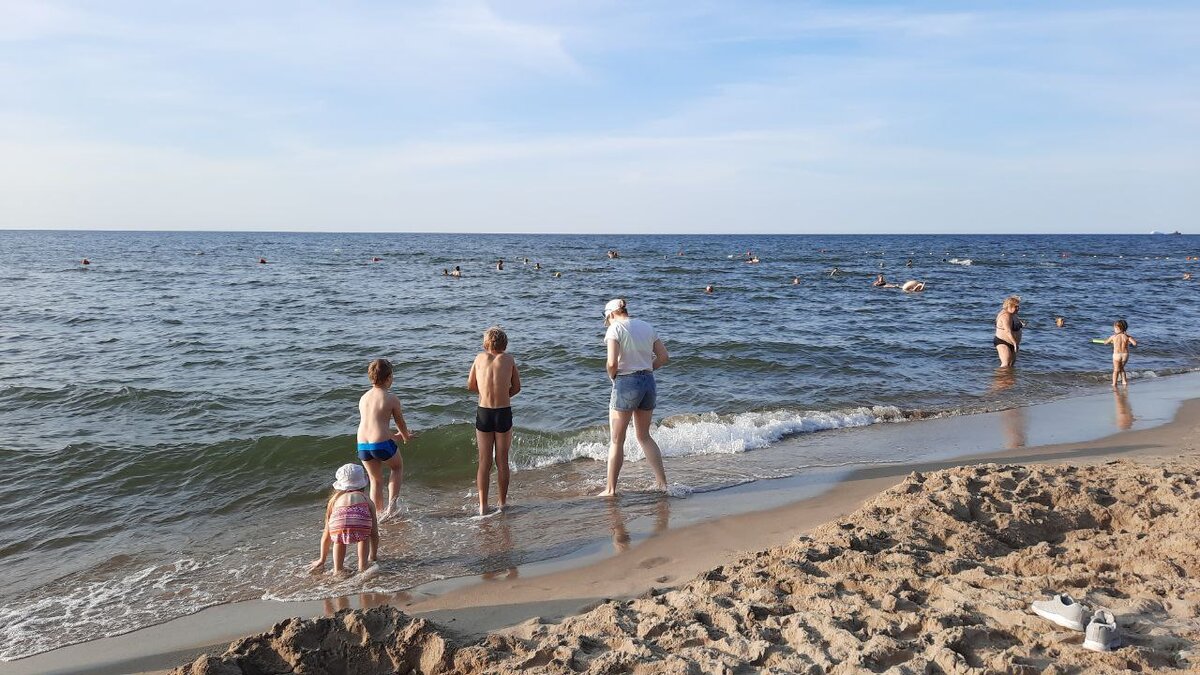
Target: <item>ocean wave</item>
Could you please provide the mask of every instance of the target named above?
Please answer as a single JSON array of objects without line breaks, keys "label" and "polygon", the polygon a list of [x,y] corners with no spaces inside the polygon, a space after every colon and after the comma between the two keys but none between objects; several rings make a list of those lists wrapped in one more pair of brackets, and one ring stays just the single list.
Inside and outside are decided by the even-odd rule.
[{"label": "ocean wave", "polygon": [[[735,454],[767,447],[789,436],[835,429],[866,426],[883,422],[901,422],[908,419],[899,408],[892,406],[874,406],[832,411],[788,411],[752,412],[730,415],[705,414],[701,415],[684,415],[668,418],[650,430],[664,457],[674,457],[719,454]],[[521,468],[532,469],[580,459],[607,461],[608,440],[602,428],[558,454],[549,454],[527,460]],[[625,451],[627,459],[636,460],[644,458],[631,429],[626,438]]]}]

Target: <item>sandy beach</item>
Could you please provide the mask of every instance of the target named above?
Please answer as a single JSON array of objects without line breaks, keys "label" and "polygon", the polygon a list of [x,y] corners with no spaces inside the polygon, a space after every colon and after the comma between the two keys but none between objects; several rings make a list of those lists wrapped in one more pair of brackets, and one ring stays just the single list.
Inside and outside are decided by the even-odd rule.
[{"label": "sandy beach", "polygon": [[[1171,428],[1145,432],[1136,441],[1159,447],[1117,460],[1102,452],[1070,463],[991,463],[910,474],[848,516],[837,518],[782,546],[736,557],[669,591],[653,585],[635,599],[610,601],[554,624],[535,617],[509,630],[474,641],[389,607],[346,612],[330,618],[285,621],[266,633],[233,643],[223,656],[204,656],[176,673],[347,672],[612,672],[1063,672],[1189,669],[1197,664],[1200,537],[1194,528],[1200,509],[1196,448],[1200,407],[1192,403]],[[1108,655],[1081,649],[1082,634],[1056,628],[1028,611],[1030,601],[1067,591],[1092,606],[1112,609],[1128,645]],[[632,589],[657,573],[654,582],[669,582],[675,556],[653,554],[683,550],[665,538],[640,551],[634,570],[618,564],[612,575],[583,583],[591,569],[524,586],[524,598],[561,595],[569,589]],[[751,519],[736,519],[733,529],[745,529]]]},{"label": "sandy beach", "polygon": [[[969,458],[859,470],[828,492],[781,507],[735,515],[665,531],[596,561],[576,560],[540,576],[502,575],[481,583],[448,585],[443,592],[402,594],[329,603],[276,603],[301,614],[388,603],[315,619],[288,619],[264,633],[224,645],[231,635],[253,633],[280,619],[277,606],[237,603],[117,638],[79,645],[9,664],[17,672],[159,672],[186,663],[179,673],[325,672],[347,663],[348,672],[390,672],[410,666],[420,672],[612,672],[822,671],[975,672],[1077,672],[1101,670],[1195,668],[1200,538],[1191,524],[1200,512],[1196,444],[1200,436],[1200,401],[1189,401],[1170,424],[1087,442],[1030,447]],[[1056,628],[1028,612],[1028,603],[1062,591],[1113,611],[1130,645],[1109,655],[1082,650],[1082,634]]]}]

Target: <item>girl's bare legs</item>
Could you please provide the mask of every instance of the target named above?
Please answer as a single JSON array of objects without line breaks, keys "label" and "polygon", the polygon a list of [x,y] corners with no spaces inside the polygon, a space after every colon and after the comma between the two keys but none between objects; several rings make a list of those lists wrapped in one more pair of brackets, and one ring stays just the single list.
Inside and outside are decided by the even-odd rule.
[{"label": "girl's bare legs", "polygon": [[487,511],[488,498],[493,455],[493,447],[495,443],[497,434],[493,432],[485,432],[476,430],[478,453],[477,488],[479,499],[479,515],[485,515]]},{"label": "girl's bare legs", "polygon": [[342,573],[346,551],[346,545],[343,543],[335,541],[332,546],[333,568],[333,573],[338,574]]},{"label": "girl's bare legs", "polygon": [[637,441],[645,456],[656,479],[657,487],[664,491],[668,488],[660,448],[650,435],[649,428],[652,420],[653,410],[638,410],[633,411],[633,416]]},{"label": "girl's bare legs", "polygon": [[499,510],[504,510],[507,505],[507,498],[510,479],[509,451],[512,443],[513,433],[511,429],[507,432],[495,434],[495,461],[497,472],[497,481],[499,492]]},{"label": "girl's bare legs", "polygon": [[598,496],[616,496],[616,485],[624,460],[624,446],[628,425],[633,415],[633,411],[610,410],[610,443],[607,470],[607,488]]},{"label": "girl's bare legs", "polygon": [[1113,390],[1116,390],[1121,369],[1120,362],[1114,359],[1113,363],[1112,382],[1112,386]]},{"label": "girl's bare legs", "polygon": [[370,539],[368,539],[357,543],[358,568],[360,572],[366,571],[373,561],[373,556],[371,555],[372,545]]}]

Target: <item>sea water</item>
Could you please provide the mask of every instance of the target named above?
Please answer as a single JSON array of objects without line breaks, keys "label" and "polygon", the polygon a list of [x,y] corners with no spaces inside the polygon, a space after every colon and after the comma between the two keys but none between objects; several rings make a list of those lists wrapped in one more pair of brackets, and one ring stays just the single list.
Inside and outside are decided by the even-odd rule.
[{"label": "sea water", "polygon": [[[825,448],[818,432],[1009,408],[1094,391],[1108,379],[1109,350],[1088,341],[1110,335],[1113,319],[1126,318],[1139,344],[1129,364],[1134,379],[1194,370],[1200,363],[1193,318],[1200,309],[1200,283],[1181,280],[1184,271],[1200,271],[1200,239],[1188,236],[580,236],[374,234],[0,232],[0,484],[0,658],[9,659],[160,622],[220,602],[254,598],[309,599],[366,591],[393,591],[452,575],[497,573],[571,552],[615,528],[611,507],[589,497],[603,487],[609,384],[604,371],[602,306],[613,297],[626,297],[632,314],[655,325],[672,358],[660,373],[655,430],[676,495],[827,468],[894,461],[886,442]],[[307,576],[335,468],[355,459],[356,400],[368,387],[366,364],[379,356],[393,360],[396,392],[418,437],[402,449],[406,467],[402,516],[383,524],[383,561],[370,580]],[[484,328],[503,325],[524,384],[514,403],[512,514],[475,520],[474,400],[464,386]],[[1020,295],[1026,327],[1015,373],[997,372],[992,323],[1005,296]],[[644,466],[627,463],[616,521],[662,517]],[[924,280],[924,294],[870,287],[877,272],[893,282]],[[817,434],[793,452],[753,454],[797,434]],[[462,279],[442,276],[458,265]]]}]

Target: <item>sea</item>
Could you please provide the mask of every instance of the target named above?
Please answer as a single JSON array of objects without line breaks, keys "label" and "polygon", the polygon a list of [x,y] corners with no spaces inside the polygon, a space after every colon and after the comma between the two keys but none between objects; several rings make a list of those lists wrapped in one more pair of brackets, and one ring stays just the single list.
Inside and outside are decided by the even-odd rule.
[{"label": "sea", "polygon": [[[1134,382],[1200,369],[1200,281],[1184,281],[1184,272],[1200,272],[1200,236],[696,235],[523,235],[0,231],[0,579],[0,660],[154,625],[220,603],[251,599],[310,600],[364,591],[395,592],[438,579],[496,573],[566,555],[611,530],[602,499],[609,385],[604,369],[603,306],[612,297],[626,298],[631,315],[653,323],[672,358],[659,377],[654,435],[664,452],[672,497],[654,495],[644,462],[625,464],[621,519],[653,518],[662,501],[832,467],[865,467],[907,459],[887,442],[821,444],[823,432],[1001,410],[1102,391],[1110,378],[1110,348],[1091,343],[1124,317],[1138,343],[1128,366]],[[367,363],[382,356],[396,365],[394,389],[417,436],[402,448],[405,467],[401,514],[383,524],[381,568],[370,578],[309,576],[334,471],[355,457],[358,396],[368,389]],[[464,385],[484,329],[503,326],[524,385],[514,404],[512,511],[500,516],[475,518],[474,399]],[[1000,372],[992,339],[995,314],[1009,295],[1019,295],[1026,326],[1016,369]],[[922,294],[871,286],[880,272],[891,282],[925,281]],[[759,452],[805,434],[815,440],[785,452]],[[630,433],[628,457],[641,459]],[[462,278],[442,274],[458,265]]]}]

